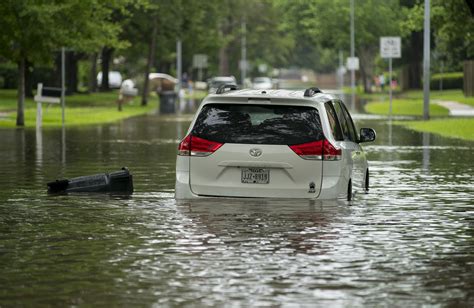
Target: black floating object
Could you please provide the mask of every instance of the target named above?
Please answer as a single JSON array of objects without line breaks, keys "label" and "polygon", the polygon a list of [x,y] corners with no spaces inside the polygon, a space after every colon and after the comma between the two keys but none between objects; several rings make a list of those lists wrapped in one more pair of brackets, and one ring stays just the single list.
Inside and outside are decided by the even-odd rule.
[{"label": "black floating object", "polygon": [[83,176],[69,179],[58,180],[47,183],[48,193],[59,193],[82,192],[105,193],[114,193],[133,194],[133,178],[129,171],[125,166],[121,170],[109,173],[105,173],[87,176]]}]

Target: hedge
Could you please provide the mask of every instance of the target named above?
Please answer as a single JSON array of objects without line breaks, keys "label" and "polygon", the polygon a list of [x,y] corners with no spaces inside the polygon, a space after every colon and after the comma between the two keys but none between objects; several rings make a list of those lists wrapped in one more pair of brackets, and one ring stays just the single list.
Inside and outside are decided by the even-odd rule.
[{"label": "hedge", "polygon": [[442,86],[443,90],[446,89],[462,89],[463,87],[463,72],[451,72],[449,73],[437,74],[433,74],[431,78],[430,84],[430,88],[434,90],[439,90],[440,88],[440,83],[442,79]]}]

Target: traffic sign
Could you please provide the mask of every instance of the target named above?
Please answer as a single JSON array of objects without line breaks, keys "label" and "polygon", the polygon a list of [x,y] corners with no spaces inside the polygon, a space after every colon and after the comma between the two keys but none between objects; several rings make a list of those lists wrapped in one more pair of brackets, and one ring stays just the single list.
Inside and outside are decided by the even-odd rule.
[{"label": "traffic sign", "polygon": [[399,37],[381,37],[380,40],[380,53],[382,58],[401,58],[401,38]]},{"label": "traffic sign", "polygon": [[193,67],[196,68],[206,68],[208,65],[208,59],[207,55],[203,54],[196,54],[194,55],[193,56]]},{"label": "traffic sign", "polygon": [[347,60],[346,65],[348,70],[359,70],[359,58],[357,57],[348,57]]}]

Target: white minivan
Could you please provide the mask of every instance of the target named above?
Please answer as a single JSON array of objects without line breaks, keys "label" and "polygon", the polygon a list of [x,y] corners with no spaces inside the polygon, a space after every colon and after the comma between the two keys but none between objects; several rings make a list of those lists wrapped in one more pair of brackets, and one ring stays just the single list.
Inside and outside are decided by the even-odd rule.
[{"label": "white minivan", "polygon": [[314,199],[331,199],[342,198],[351,200],[356,191],[368,192],[369,187],[369,170],[365,153],[360,143],[375,140],[375,130],[368,128],[361,128],[358,134],[347,108],[341,100],[331,95],[323,93],[317,88],[310,88],[305,91],[277,90],[237,90],[234,85],[223,85],[213,94],[207,96],[199,107],[186,135],[179,145],[176,166],[176,176],[175,195],[176,199],[191,199],[209,197],[299,198]]}]

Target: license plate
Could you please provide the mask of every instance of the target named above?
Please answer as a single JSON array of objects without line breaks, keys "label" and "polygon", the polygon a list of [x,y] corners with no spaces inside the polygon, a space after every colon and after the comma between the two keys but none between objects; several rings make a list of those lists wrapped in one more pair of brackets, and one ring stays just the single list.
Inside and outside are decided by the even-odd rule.
[{"label": "license plate", "polygon": [[258,184],[268,184],[269,182],[270,169],[258,168],[244,168],[242,169],[241,170],[241,182],[243,183]]}]

